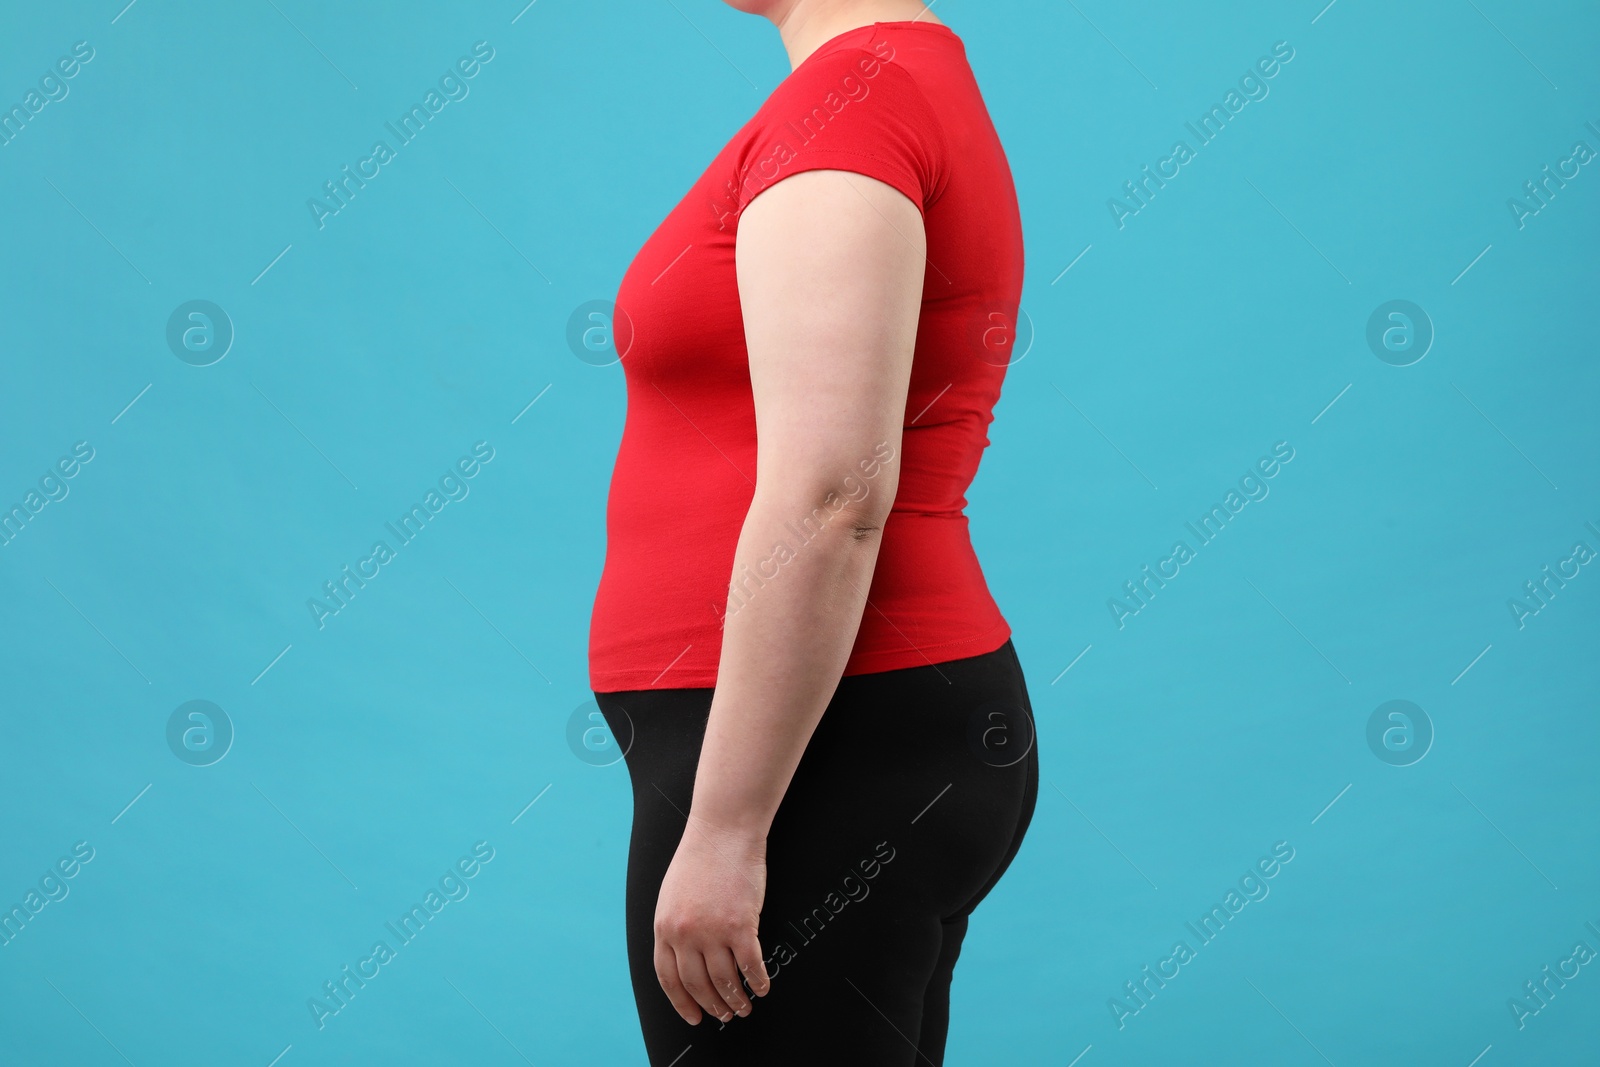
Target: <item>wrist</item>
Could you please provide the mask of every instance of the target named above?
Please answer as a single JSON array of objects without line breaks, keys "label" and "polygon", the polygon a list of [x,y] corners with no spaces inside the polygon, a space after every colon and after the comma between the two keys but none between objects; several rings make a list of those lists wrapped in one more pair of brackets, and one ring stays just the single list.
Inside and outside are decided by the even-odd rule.
[{"label": "wrist", "polygon": [[711,804],[692,804],[688,816],[689,827],[699,830],[720,841],[728,841],[741,845],[764,844],[771,825],[771,816],[746,808],[742,809],[731,807],[724,808]]}]

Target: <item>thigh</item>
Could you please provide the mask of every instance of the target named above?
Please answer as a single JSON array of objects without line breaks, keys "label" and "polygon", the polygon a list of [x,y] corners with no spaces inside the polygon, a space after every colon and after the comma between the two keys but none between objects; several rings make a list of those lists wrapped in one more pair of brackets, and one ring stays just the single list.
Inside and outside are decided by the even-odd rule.
[{"label": "thigh", "polygon": [[713,690],[704,688],[594,694],[615,741],[623,751],[633,793],[633,814],[626,877],[624,915],[628,965],[638,1018],[650,1063],[690,1067],[694,1059],[676,1059],[715,1020],[707,1016],[699,1027],[690,1026],[678,1016],[658,982],[654,967],[654,914],[660,887],[685,827],[695,773]]},{"label": "thigh", "polygon": [[887,1066],[942,1061],[942,1049],[918,1047],[944,1038],[942,1024],[924,1032],[923,1017],[933,986],[950,982],[949,921],[971,912],[1014,855],[1031,808],[1037,758],[1019,669],[1009,645],[984,657],[843,679],[802,759],[768,834],[768,887],[758,931],[773,987],[748,1018],[689,1026],[673,1011],[653,972],[653,916],[658,889],[683,830],[712,691],[708,689],[596,695],[626,754],[635,797],[627,889],[628,953],[639,1016],[651,1062],[666,1064],[868,1062]]}]

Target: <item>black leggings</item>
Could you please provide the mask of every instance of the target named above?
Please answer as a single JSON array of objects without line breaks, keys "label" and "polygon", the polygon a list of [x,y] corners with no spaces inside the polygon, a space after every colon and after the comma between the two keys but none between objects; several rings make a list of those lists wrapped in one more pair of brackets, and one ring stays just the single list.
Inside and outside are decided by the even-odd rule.
[{"label": "black leggings", "polygon": [[1010,640],[992,653],[920,667],[843,677],[801,760],[768,834],[766,894],[758,934],[772,985],[769,995],[752,999],[752,1014],[723,1023],[708,1014],[694,1027],[679,1017],[658,982],[653,963],[654,914],[660,886],[683,833],[713,690],[707,687],[594,694],[625,759],[632,782],[634,813],[626,883],[626,938],[633,989],[650,1064],[654,1067],[738,1064],[906,1067],[943,1064],[951,979],[971,912],[997,883],[1019,849],[1035,807],[1039,777],[1032,711],[1019,662]]}]

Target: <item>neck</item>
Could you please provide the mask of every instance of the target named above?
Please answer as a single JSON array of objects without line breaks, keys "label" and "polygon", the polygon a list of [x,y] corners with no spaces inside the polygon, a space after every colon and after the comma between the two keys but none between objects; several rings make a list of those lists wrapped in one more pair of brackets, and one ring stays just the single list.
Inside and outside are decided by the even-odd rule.
[{"label": "neck", "polygon": [[791,62],[791,69],[796,68],[825,42],[845,32],[877,22],[914,21],[942,24],[920,0],[792,0],[776,6],[767,16],[776,26]]}]

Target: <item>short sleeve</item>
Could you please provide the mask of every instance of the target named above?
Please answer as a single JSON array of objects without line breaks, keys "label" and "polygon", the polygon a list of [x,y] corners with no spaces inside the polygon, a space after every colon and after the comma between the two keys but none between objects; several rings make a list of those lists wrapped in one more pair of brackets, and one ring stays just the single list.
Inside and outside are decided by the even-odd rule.
[{"label": "short sleeve", "polygon": [[809,58],[784,82],[763,107],[752,137],[738,160],[737,207],[739,213],[763,191],[787,177],[810,170],[831,169],[850,171],[880,180],[901,192],[923,213],[940,190],[946,165],[944,137],[936,114],[910,72],[893,60],[894,50],[881,42],[874,50],[851,48]]}]

